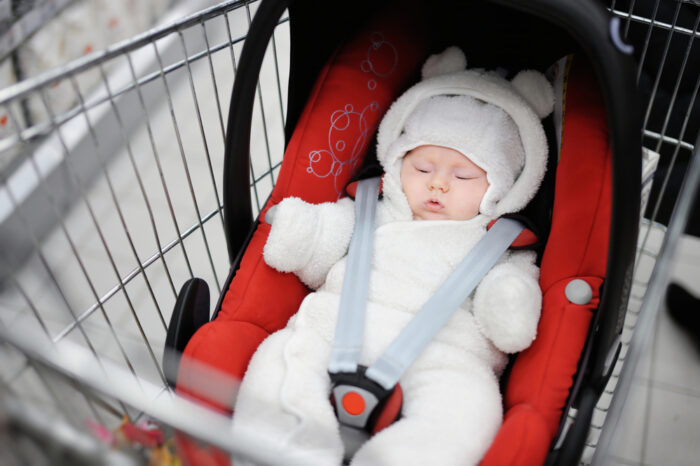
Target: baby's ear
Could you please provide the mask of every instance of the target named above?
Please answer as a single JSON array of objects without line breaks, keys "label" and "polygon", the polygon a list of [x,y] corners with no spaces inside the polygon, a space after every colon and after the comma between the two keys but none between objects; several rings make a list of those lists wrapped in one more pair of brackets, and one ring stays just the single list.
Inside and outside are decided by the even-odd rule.
[{"label": "baby's ear", "polygon": [[524,70],[519,73],[512,79],[511,84],[533,108],[540,118],[544,118],[552,112],[554,107],[554,94],[552,86],[543,74],[537,71],[531,70]]}]

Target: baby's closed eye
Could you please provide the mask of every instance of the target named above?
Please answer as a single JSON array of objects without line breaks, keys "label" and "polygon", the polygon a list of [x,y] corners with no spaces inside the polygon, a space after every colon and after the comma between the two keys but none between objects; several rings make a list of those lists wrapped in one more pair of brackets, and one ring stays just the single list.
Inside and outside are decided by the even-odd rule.
[{"label": "baby's closed eye", "polygon": [[456,179],[462,180],[469,180],[474,179],[478,177],[478,175],[466,172],[456,172],[454,175]]},{"label": "baby's closed eye", "polygon": [[424,173],[430,173],[432,170],[432,166],[428,164],[420,163],[414,164],[414,168],[419,172]]}]

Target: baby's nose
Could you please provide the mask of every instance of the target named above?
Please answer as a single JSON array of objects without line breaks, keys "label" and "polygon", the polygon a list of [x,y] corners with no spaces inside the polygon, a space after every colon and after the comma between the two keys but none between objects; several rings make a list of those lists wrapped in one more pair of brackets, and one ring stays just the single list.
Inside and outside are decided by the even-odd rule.
[{"label": "baby's nose", "polygon": [[445,178],[441,175],[436,173],[434,176],[432,176],[429,182],[429,190],[439,190],[445,194],[449,189],[449,184]]}]

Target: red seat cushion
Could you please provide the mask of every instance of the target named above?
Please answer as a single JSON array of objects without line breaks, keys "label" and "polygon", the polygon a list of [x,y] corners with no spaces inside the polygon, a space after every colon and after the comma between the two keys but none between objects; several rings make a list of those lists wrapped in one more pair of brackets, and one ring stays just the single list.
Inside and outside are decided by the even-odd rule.
[{"label": "red seat cushion", "polygon": [[544,463],[549,445],[548,434],[546,424],[540,412],[528,404],[520,404],[512,407],[505,415],[504,422],[494,441],[494,445],[499,445],[499,448],[490,448],[481,464],[504,465],[520,464],[525,465],[536,465]]},{"label": "red seat cushion", "polygon": [[[611,206],[610,154],[605,113],[602,99],[589,65],[583,59],[575,59],[567,81],[561,155],[557,170],[552,226],[541,264],[540,285],[543,291],[543,307],[536,340],[515,361],[508,382],[505,395],[506,414],[502,428],[482,463],[486,465],[530,465],[542,463],[556,434],[586,339],[591,319],[599,303],[600,290],[606,270]],[[593,298],[588,304],[580,305],[570,303],[563,293],[567,284],[576,278],[585,280],[593,289]]]}]

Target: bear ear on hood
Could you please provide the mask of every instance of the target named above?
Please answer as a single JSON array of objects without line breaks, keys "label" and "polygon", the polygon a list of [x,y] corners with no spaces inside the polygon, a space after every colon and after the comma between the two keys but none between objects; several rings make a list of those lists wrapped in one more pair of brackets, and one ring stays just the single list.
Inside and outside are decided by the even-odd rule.
[{"label": "bear ear on hood", "polygon": [[552,86],[543,74],[537,71],[531,70],[525,70],[518,73],[510,82],[516,90],[531,106],[540,119],[544,118],[552,112],[554,107],[554,94]]},{"label": "bear ear on hood", "polygon": [[426,79],[440,75],[449,74],[465,70],[467,66],[466,58],[462,50],[455,46],[450,46],[441,53],[432,55],[426,60],[421,70],[422,79]]},{"label": "bear ear on hood", "polygon": [[[525,70],[518,73],[511,81],[513,87],[532,107],[541,120],[552,112],[554,107],[554,94],[552,86],[543,74],[534,70]],[[438,76],[464,71],[467,67],[467,60],[462,50],[456,46],[451,46],[440,53],[432,55],[425,62],[421,70],[423,80]]]}]

